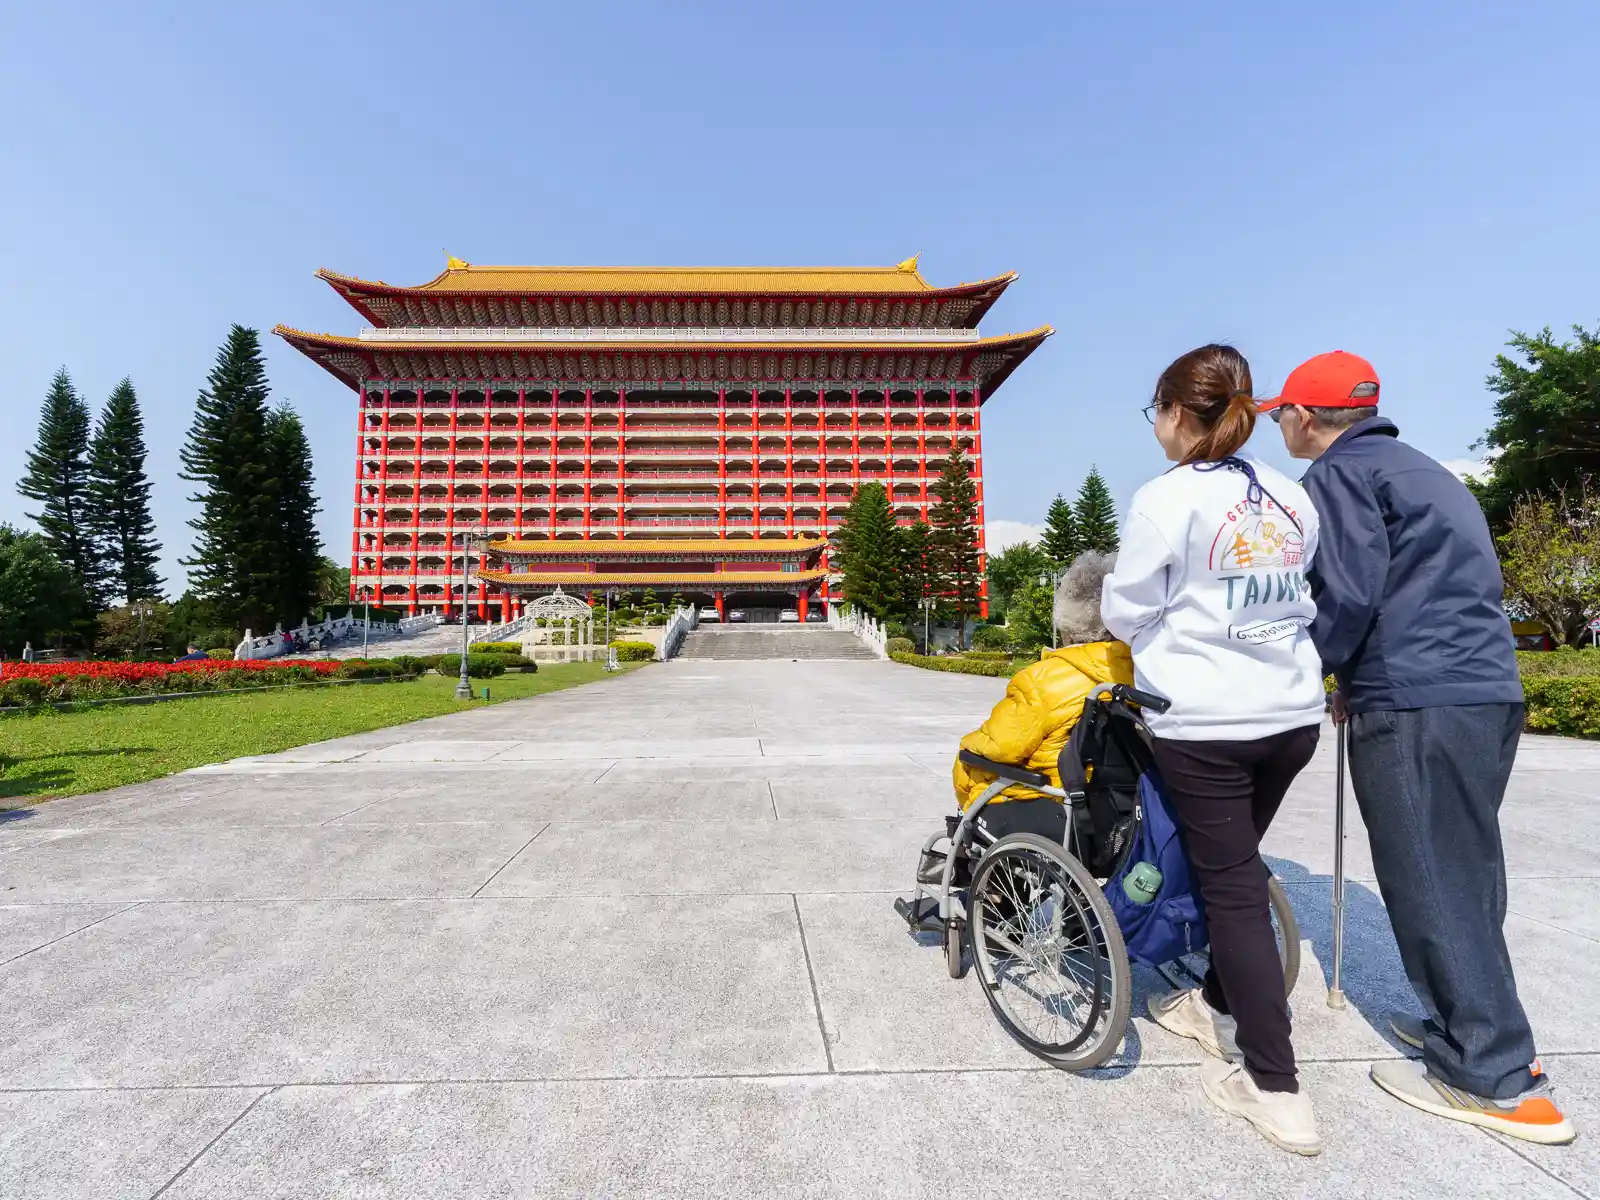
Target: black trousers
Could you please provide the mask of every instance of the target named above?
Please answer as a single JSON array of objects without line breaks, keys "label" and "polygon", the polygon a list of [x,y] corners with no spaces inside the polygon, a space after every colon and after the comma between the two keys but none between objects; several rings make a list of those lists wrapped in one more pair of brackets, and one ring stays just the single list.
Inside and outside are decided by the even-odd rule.
[{"label": "black trousers", "polygon": [[1484,1097],[1510,1099],[1533,1086],[1534,1039],[1519,996],[1503,930],[1507,906],[1507,883],[1498,814],[1510,776],[1524,718],[1521,704],[1487,704],[1357,713],[1351,717],[1349,748],[1352,781],[1370,841],[1374,869],[1407,975],[1429,1019],[1423,1057],[1431,1073],[1447,1084]]},{"label": "black trousers", "polygon": [[1212,960],[1203,989],[1206,1001],[1219,1013],[1232,1015],[1237,1021],[1237,1042],[1248,1070],[1262,1091],[1298,1092],[1290,1020],[1281,962],[1271,924],[1268,871],[1259,854],[1260,843],[1295,777],[1310,762],[1320,734],[1320,726],[1308,726],[1252,741],[1207,741],[1153,740],[1156,761],[1183,834],[1184,843],[1204,901]]}]

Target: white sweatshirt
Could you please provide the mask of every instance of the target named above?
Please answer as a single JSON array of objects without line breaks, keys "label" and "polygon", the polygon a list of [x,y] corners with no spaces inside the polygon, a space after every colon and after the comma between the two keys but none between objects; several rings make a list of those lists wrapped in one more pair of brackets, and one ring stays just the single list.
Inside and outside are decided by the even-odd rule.
[{"label": "white sweatshirt", "polygon": [[1106,628],[1132,648],[1137,686],[1171,700],[1167,714],[1144,714],[1154,736],[1179,740],[1247,741],[1321,722],[1325,708],[1320,659],[1309,636],[1315,612],[1305,577],[1317,543],[1318,518],[1304,489],[1261,461],[1240,456],[1253,470],[1264,492],[1251,504],[1249,476],[1234,467],[1179,466],[1138,490],[1126,518],[1114,572],[1104,581],[1102,605]]}]

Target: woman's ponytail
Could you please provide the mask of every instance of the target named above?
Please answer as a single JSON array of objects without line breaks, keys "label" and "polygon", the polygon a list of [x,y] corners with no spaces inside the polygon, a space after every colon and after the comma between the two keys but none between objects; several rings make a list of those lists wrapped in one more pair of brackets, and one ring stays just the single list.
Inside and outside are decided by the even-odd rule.
[{"label": "woman's ponytail", "polygon": [[1163,372],[1154,394],[1157,405],[1174,405],[1192,413],[1204,430],[1185,455],[1183,463],[1221,461],[1237,453],[1253,433],[1257,416],[1250,368],[1246,358],[1230,345],[1212,344],[1193,350],[1176,360]]}]

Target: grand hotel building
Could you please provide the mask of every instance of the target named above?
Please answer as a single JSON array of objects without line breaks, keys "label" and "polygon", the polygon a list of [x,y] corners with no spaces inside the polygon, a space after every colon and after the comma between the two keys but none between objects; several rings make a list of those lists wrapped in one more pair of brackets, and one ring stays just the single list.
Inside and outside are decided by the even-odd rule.
[{"label": "grand hotel building", "polygon": [[[881,481],[902,524],[927,518],[941,460],[954,443],[967,452],[982,496],[981,406],[1052,329],[984,337],[978,325],[1016,275],[940,288],[925,282],[914,259],[884,268],[540,268],[476,266],[452,258],[440,276],[413,288],[317,272],[370,323],[355,336],[307,333],[280,325],[275,331],[358,395],[351,594],[415,611],[473,606],[478,619],[510,619],[527,599],[559,587],[580,593],[655,590],[754,613],[837,598],[827,541],[860,483]],[[471,556],[471,595],[462,585]]]}]

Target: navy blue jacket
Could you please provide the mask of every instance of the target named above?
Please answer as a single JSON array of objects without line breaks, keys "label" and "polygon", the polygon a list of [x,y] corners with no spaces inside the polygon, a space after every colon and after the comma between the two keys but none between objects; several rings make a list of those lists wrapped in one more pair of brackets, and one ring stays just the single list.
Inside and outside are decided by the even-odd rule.
[{"label": "navy blue jacket", "polygon": [[1398,427],[1380,416],[1348,428],[1310,468],[1302,481],[1320,517],[1320,537],[1308,575],[1317,611],[1311,634],[1327,671],[1336,676],[1351,712],[1494,703],[1522,703],[1523,695],[1509,620],[1502,607],[1502,578],[1492,538],[1479,504],[1464,484],[1437,462],[1397,439]]}]

